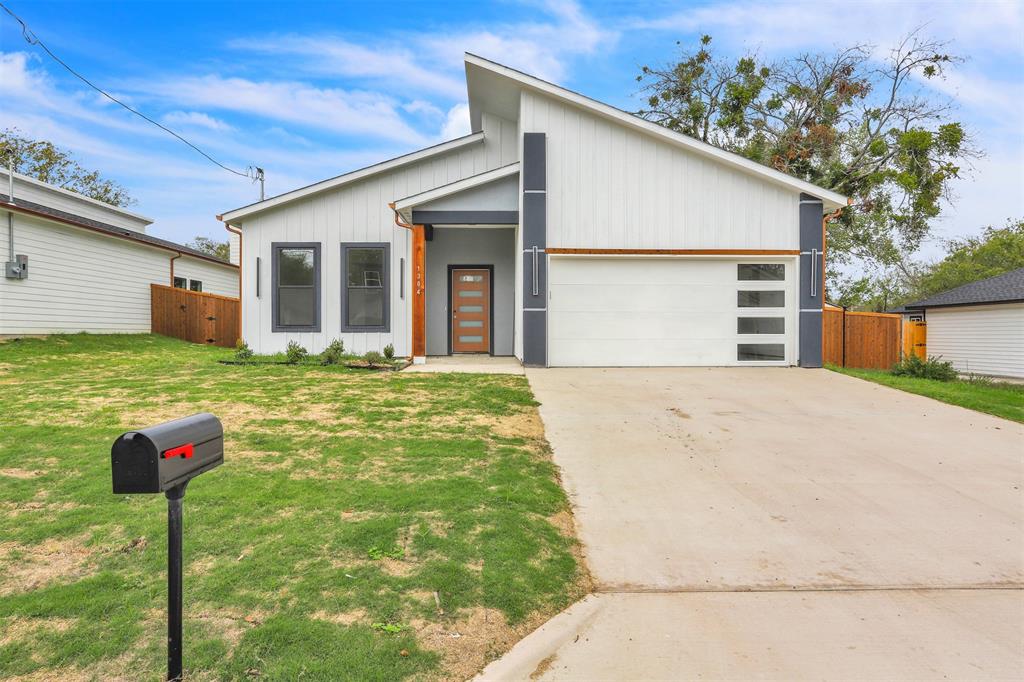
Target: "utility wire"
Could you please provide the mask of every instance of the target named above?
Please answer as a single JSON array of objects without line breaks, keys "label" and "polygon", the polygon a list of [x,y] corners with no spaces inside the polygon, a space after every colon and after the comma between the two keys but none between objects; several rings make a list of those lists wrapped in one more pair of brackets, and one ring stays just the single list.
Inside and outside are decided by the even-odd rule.
[{"label": "utility wire", "polygon": [[227,171],[239,176],[250,178],[254,180],[262,180],[263,170],[258,167],[249,167],[245,173],[229,167],[218,161],[184,137],[106,92],[76,71],[53,52],[39,39],[23,20],[4,4],[0,1],[0,7],[16,21],[20,24],[23,37],[29,45],[37,45],[66,70],[90,87],[98,92],[106,98],[161,129],[187,145],[214,164]]}]

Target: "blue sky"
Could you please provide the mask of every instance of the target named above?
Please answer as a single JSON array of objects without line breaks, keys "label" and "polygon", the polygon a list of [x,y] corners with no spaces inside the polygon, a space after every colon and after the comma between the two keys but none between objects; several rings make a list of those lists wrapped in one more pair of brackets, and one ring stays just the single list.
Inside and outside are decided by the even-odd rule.
[{"label": "blue sky", "polygon": [[[827,51],[856,42],[875,44],[881,55],[905,33],[924,24],[927,35],[951,41],[949,50],[969,58],[932,87],[958,104],[958,114],[986,154],[954,189],[958,199],[939,222],[936,241],[923,248],[925,258],[941,254],[941,239],[978,232],[982,226],[1024,216],[1024,5],[1020,2],[631,2],[575,3],[571,1],[310,3],[270,2],[73,2],[4,0],[51,49],[96,83],[184,135],[228,165],[240,168],[258,164],[266,169],[269,196],[468,132],[462,53],[467,50],[523,70],[628,110],[638,109],[636,75],[641,64],[666,62],[676,54],[676,40],[691,44],[702,32],[711,34],[720,53],[735,55],[754,49],[768,60],[805,51]],[[155,219],[153,234],[183,242],[197,235],[225,237],[215,215],[259,198],[253,183],[220,170],[177,141],[92,92],[23,40],[16,24],[0,14],[0,127],[14,126],[30,136],[48,139],[73,151],[85,166],[97,168],[126,186],[139,202],[134,209]]]}]

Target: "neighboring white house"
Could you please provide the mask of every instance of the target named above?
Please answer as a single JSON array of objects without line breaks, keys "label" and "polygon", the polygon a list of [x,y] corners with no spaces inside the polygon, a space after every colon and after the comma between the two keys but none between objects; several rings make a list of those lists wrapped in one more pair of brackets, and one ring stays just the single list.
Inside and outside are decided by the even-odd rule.
[{"label": "neighboring white house", "polygon": [[0,171],[0,249],[5,275],[0,278],[0,336],[76,332],[119,333],[150,332],[150,283],[188,288],[234,297],[238,295],[238,267],[190,248],[146,234],[146,227],[153,222],[148,218],[15,173],[12,204],[8,172]]},{"label": "neighboring white house", "polygon": [[466,353],[509,355],[536,366],[699,365],[821,365],[824,216],[847,205],[847,198],[528,75],[469,54],[465,59],[472,134],[224,213],[219,219],[241,233],[243,338],[258,352],[279,352],[293,339],[316,353],[336,337],[357,353],[393,344],[397,353],[425,362],[426,356]]},{"label": "neighboring white house", "polygon": [[927,324],[927,354],[951,362],[959,372],[996,376],[1024,378],[1024,267],[1004,274],[958,287],[907,305],[901,311],[906,316],[924,320]]}]

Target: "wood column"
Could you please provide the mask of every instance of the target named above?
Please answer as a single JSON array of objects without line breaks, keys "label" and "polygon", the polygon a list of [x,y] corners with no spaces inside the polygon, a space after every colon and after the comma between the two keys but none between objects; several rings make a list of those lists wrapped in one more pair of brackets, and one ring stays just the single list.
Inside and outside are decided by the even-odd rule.
[{"label": "wood column", "polygon": [[425,323],[425,229],[424,225],[413,225],[412,260],[412,358],[425,358],[426,354]]}]

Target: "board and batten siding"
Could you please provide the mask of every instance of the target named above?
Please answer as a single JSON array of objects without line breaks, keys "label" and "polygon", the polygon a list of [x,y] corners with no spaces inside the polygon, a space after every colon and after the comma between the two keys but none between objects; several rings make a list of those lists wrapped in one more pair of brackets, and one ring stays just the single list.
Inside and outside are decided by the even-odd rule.
[{"label": "board and batten siding", "polygon": [[940,308],[929,308],[926,313],[927,329],[927,355],[951,362],[958,371],[968,373],[1024,378],[1024,303],[1008,303],[995,305]]},{"label": "board and batten siding", "polygon": [[[342,339],[347,351],[360,354],[392,344],[398,356],[410,356],[411,326],[411,235],[409,230],[396,226],[388,203],[514,162],[518,159],[517,124],[486,114],[483,119],[485,138],[483,142],[429,158],[279,206],[243,219],[241,228],[243,234],[242,331],[244,340],[258,353],[282,352],[290,341],[296,341],[312,353],[320,352],[334,339]],[[349,242],[390,242],[390,332],[341,332],[341,244]],[[276,242],[316,242],[321,244],[321,305],[320,332],[272,332],[272,244]],[[256,298],[256,257],[260,258],[260,296]],[[404,292],[400,292],[400,265],[404,261]]]},{"label": "board and batten siding", "polygon": [[[15,252],[29,256],[29,277],[23,280],[0,279],[0,335],[84,332],[105,333],[150,332],[150,283],[169,284],[171,252],[30,216],[15,215]],[[7,244],[4,238],[2,250],[6,256]]]},{"label": "board and batten siding", "polygon": [[547,243],[548,247],[644,249],[799,249],[799,193],[728,167],[718,162],[544,95],[524,89],[520,103],[521,131],[546,133],[547,175]]},{"label": "board and batten siding", "polygon": [[219,265],[197,258],[184,255],[174,261],[174,276],[200,280],[203,284],[203,292],[238,298],[239,292],[239,273],[237,268]]}]

